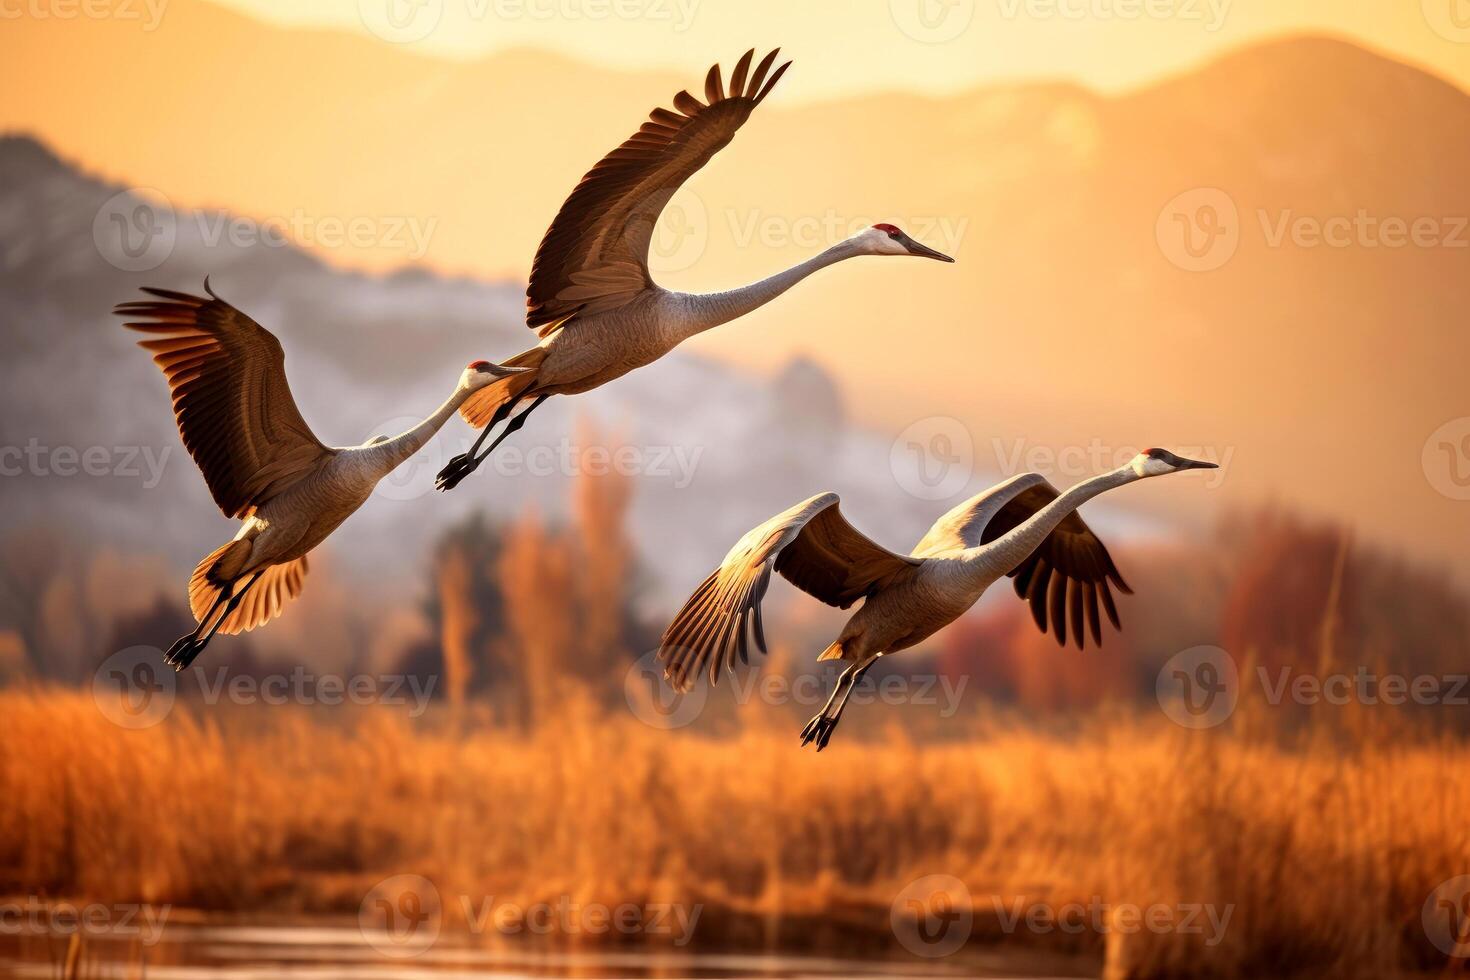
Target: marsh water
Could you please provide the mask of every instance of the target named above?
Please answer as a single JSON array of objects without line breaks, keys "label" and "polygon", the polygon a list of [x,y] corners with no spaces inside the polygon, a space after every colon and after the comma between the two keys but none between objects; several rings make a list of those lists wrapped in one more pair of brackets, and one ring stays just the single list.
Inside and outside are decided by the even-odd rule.
[{"label": "marsh water", "polygon": [[787,955],[776,953],[689,953],[631,948],[573,948],[537,942],[482,944],[445,935],[420,952],[386,949],[349,922],[309,925],[170,924],[145,945],[137,935],[120,936],[88,931],[84,942],[74,943],[65,935],[0,933],[0,975],[23,977],[64,977],[69,947],[80,960],[70,974],[77,977],[213,978],[217,980],[368,978],[418,978],[436,980],[452,977],[502,978],[523,977],[635,978],[834,977],[1096,977],[1097,964],[982,948],[932,960],[919,958],[889,959],[840,955]]}]

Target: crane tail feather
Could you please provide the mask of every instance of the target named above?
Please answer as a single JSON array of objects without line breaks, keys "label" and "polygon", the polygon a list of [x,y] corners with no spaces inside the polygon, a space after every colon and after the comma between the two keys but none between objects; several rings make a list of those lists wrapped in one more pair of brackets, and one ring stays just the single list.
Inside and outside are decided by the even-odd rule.
[{"label": "crane tail feather", "polygon": [[[257,583],[234,610],[224,618],[217,632],[230,635],[248,631],[263,625],[280,615],[286,603],[300,595],[308,568],[307,557],[303,557],[266,568]],[[201,623],[221,595],[233,592],[246,576],[240,574],[252,551],[251,541],[237,539],[213,551],[200,562],[191,576],[188,595],[191,610],[196,620]]]},{"label": "crane tail feather", "polygon": [[845,659],[846,655],[846,651],[842,640],[837,640],[828,646],[817,658],[819,662],[824,661]]}]

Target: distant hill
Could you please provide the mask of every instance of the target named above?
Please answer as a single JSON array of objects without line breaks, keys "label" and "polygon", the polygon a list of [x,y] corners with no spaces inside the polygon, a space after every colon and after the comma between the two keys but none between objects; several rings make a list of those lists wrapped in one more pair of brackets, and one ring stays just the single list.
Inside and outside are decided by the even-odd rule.
[{"label": "distant hill", "polygon": [[[522,327],[522,287],[409,272],[383,277],[337,271],[290,245],[236,245],[210,231],[234,220],[227,212],[165,211],[112,185],[80,174],[34,140],[0,137],[0,333],[7,354],[0,375],[0,440],[5,506],[0,512],[0,534],[41,524],[101,547],[158,553],[183,571],[236,527],[217,512],[176,433],[163,379],[109,309],[147,284],[199,292],[206,274],[216,291],[275,332],[283,343],[292,390],[316,433],[329,444],[354,444],[407,428],[447,398],[465,362],[529,345],[535,337]],[[458,418],[410,466],[396,474],[327,546],[354,585],[377,591],[419,590],[424,555],[445,527],[477,508],[503,520],[532,507],[553,521],[565,510],[571,477],[611,465],[606,455],[589,454],[581,419],[595,420],[605,446],[627,445],[636,454],[618,463],[635,478],[632,530],[640,551],[657,551],[644,594],[655,605],[683,597],[740,534],[770,514],[822,489],[838,486],[857,513],[880,514],[897,543],[920,537],[936,505],[897,496],[887,441],[846,425],[835,385],[815,364],[800,362],[777,384],[680,352],[601,391],[550,404],[475,477],[447,496],[432,490],[433,473],[474,435]],[[136,257],[119,251],[114,216],[133,224],[139,215],[172,245],[151,256],[138,235],[131,235]],[[778,426],[784,413],[822,415],[822,426]],[[162,262],[143,272],[118,267],[134,260]]]},{"label": "distant hill", "polygon": [[[1470,506],[1436,492],[1420,461],[1427,439],[1445,422],[1466,416],[1470,240],[1470,96],[1434,76],[1337,40],[1294,37],[1252,47],[1142,91],[1106,98],[1069,85],[992,86],[941,99],[895,94],[789,108],[778,91],[714,165],[693,180],[680,215],[694,243],[663,261],[662,280],[678,288],[718,288],[765,274],[872,220],[893,220],[959,256],[958,266],[867,259],[840,267],[730,329],[699,338],[689,348],[775,372],[795,353],[811,356],[839,380],[849,412],[888,440],[931,414],[962,419],[988,467],[1081,447],[1206,446],[1232,458],[1222,489],[1204,495],[1150,484],[1124,504],[1183,516],[1272,498],[1358,525],[1367,536],[1469,569]],[[31,131],[114,182],[159,188],[177,205],[217,205],[258,218],[413,220],[434,226],[421,261],[410,245],[318,246],[311,253],[333,264],[388,269],[408,264],[521,283],[539,235],[575,180],[654,106],[699,79],[613,72],[526,50],[468,63],[435,60],[363,37],[277,29],[198,2],[179,0],[154,32],[114,20],[8,22],[0,84],[29,94],[0,108],[0,125]],[[1350,226],[1358,220],[1429,221],[1434,245],[1389,245]],[[510,353],[530,338],[513,327],[517,287],[495,293],[505,316],[503,339],[474,355]],[[1345,247],[1310,242],[1313,227],[1350,225]],[[781,86],[801,85],[800,61]],[[463,302],[483,287],[456,284]]]}]

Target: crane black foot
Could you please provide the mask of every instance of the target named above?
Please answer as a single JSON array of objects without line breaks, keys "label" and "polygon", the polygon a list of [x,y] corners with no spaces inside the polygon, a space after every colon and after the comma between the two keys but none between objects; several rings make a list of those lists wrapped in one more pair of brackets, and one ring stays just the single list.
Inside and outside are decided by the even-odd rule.
[{"label": "crane black foot", "polygon": [[480,460],[469,454],[461,454],[452,458],[437,475],[435,484],[437,489],[444,491],[452,490],[467,476],[478,467]]},{"label": "crane black foot", "polygon": [[837,726],[839,718],[818,714],[809,721],[802,731],[802,746],[807,745],[815,740],[818,752],[825,748]]},{"label": "crane black foot", "polygon": [[177,673],[188,668],[206,645],[207,641],[201,640],[193,632],[178,639],[170,648],[165,655],[164,659],[166,664],[173,666]]}]

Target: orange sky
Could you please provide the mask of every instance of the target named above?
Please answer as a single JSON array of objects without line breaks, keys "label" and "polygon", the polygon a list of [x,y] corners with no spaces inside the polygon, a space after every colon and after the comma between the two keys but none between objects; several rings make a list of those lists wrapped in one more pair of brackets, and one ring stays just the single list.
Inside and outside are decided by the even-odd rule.
[{"label": "orange sky", "polygon": [[[345,268],[415,265],[520,283],[550,217],[589,165],[681,86],[696,88],[708,62],[779,41],[798,63],[756,121],[686,188],[677,213],[688,231],[653,271],[670,288],[716,290],[775,272],[873,219],[894,221],[960,259],[957,267],[909,261],[845,265],[688,349],[766,371],[808,352],[836,372],[856,416],[893,436],[931,417],[969,420],[994,458],[1028,447],[1202,445],[1237,455],[1219,503],[1274,497],[1422,544],[1463,570],[1465,508],[1427,483],[1422,450],[1444,422],[1464,416],[1463,253],[1449,248],[1335,249],[1272,245],[1260,217],[1465,215],[1470,47],[1435,34],[1420,0],[1366,3],[1162,0],[976,0],[967,28],[945,43],[921,44],[896,26],[912,0],[856,1],[823,18],[836,4],[670,0],[508,0],[419,0],[438,26],[412,45],[373,41],[352,0],[310,7],[323,31],[308,31],[284,1],[260,0],[248,16],[197,0],[138,0],[126,9],[160,11],[156,24],[115,18],[6,20],[0,32],[0,92],[0,127],[33,133],[88,172],[124,185],[159,188],[176,207],[220,206]],[[1160,222],[1193,189],[1223,193],[1240,213],[1239,255],[1209,273],[1190,270]],[[1230,52],[1238,54],[1154,91],[1105,99],[1070,87],[996,85],[997,80],[1069,76],[1095,90],[1130,89]],[[1353,46],[1317,40],[1257,44],[1287,31],[1328,31],[1451,78],[1459,93]],[[529,3],[601,11],[597,17],[466,19],[468,11]],[[1051,9],[1164,10],[1178,2],[1175,19],[1025,15]],[[657,11],[693,10],[687,26],[612,14],[657,2]],[[326,227],[351,221],[375,230],[365,245],[326,241]],[[1272,464],[1297,453],[1306,432],[1314,450],[1309,474]],[[960,99],[918,98],[902,91],[973,89]],[[1406,395],[1377,404],[1361,393],[1386,389]],[[1365,457],[1385,466],[1368,482],[1358,472]],[[1224,11],[1218,31],[1196,19]],[[435,55],[482,53],[473,63]]]},{"label": "orange sky", "polygon": [[282,24],[377,32],[424,54],[471,57],[512,47],[532,46],[607,65],[697,72],[706,68],[712,51],[784,45],[809,69],[806,83],[789,97],[794,101],[824,100],[867,89],[945,92],[1003,79],[1066,78],[1106,92],[1128,88],[1193,65],[1220,52],[1266,37],[1301,32],[1336,34],[1418,64],[1470,88],[1470,14],[1466,0],[1022,0],[850,0],[818,3],[771,0],[320,0],[222,0],[226,6]]}]

